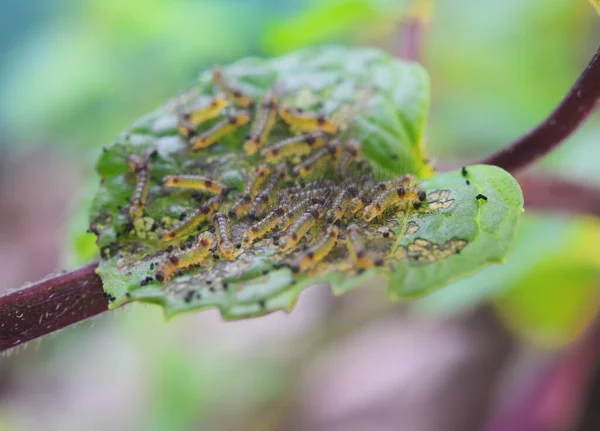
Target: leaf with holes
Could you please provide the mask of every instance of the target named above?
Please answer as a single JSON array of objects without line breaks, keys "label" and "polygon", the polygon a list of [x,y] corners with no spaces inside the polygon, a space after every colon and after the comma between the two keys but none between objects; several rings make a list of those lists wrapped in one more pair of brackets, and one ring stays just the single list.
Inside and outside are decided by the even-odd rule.
[{"label": "leaf with holes", "polygon": [[193,87],[137,121],[104,150],[96,166],[103,181],[92,206],[90,231],[96,234],[102,257],[99,270],[112,308],[133,300],[163,305],[167,316],[208,307],[218,307],[225,318],[232,319],[261,315],[278,310],[291,310],[301,290],[319,283],[328,283],[336,295],[370,279],[388,282],[392,298],[406,298],[423,294],[476,271],[490,263],[503,261],[513,245],[523,204],[521,189],[507,172],[492,166],[472,166],[460,171],[436,174],[428,162],[422,145],[429,98],[428,74],[418,65],[399,61],[374,48],[320,47],[268,60],[251,58],[204,73]]}]

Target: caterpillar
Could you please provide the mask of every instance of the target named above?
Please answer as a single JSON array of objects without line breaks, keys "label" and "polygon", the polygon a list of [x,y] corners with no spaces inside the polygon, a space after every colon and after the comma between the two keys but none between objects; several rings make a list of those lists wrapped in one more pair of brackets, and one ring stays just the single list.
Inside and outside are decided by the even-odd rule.
[{"label": "caterpillar", "polygon": [[216,211],[220,207],[223,202],[223,195],[216,195],[207,200],[201,207],[188,214],[184,219],[174,226],[169,229],[162,235],[161,239],[169,241],[180,237],[190,232],[207,219],[209,215]]},{"label": "caterpillar", "polygon": [[356,194],[356,187],[352,185],[342,189],[338,194],[333,202],[330,210],[328,210],[326,217],[328,223],[332,224],[341,219],[344,215],[350,208],[351,203],[353,198]]},{"label": "caterpillar", "polygon": [[280,239],[279,243],[282,251],[286,251],[290,250],[297,245],[297,244],[316,223],[322,214],[321,206],[317,204],[312,206],[303,214],[285,231],[285,235]]},{"label": "caterpillar", "polygon": [[150,179],[151,171],[150,164],[140,156],[136,155],[129,156],[129,165],[132,171],[134,172],[136,181],[134,190],[130,200],[128,214],[131,221],[135,220],[142,216],[147,200],[150,186]]},{"label": "caterpillar", "polygon": [[243,192],[232,206],[229,211],[228,215],[231,217],[241,217],[248,211],[252,203],[252,198],[256,196],[256,194],[260,187],[267,179],[271,172],[270,168],[264,164],[258,167],[247,183]]},{"label": "caterpillar", "polygon": [[284,178],[286,174],[285,165],[280,165],[273,171],[269,181],[265,187],[256,197],[250,206],[249,213],[251,218],[256,219],[264,213],[268,206],[269,201],[278,185]]},{"label": "caterpillar", "polygon": [[279,110],[279,114],[288,125],[297,130],[302,131],[312,131],[319,130],[331,134],[335,134],[339,131],[339,125],[322,114],[311,113],[305,112],[301,109],[295,109],[287,105],[281,107]]},{"label": "caterpillar", "polygon": [[213,234],[206,232],[200,235],[199,235],[194,246],[190,249],[171,254],[159,265],[155,274],[155,279],[160,282],[166,282],[170,280],[178,269],[185,269],[191,266],[203,263],[210,254],[210,249],[214,240]]},{"label": "caterpillar", "polygon": [[213,221],[217,243],[217,248],[221,256],[228,260],[233,260],[235,257],[235,250],[236,250],[231,237],[229,222],[224,213],[216,212],[213,216]]},{"label": "caterpillar", "polygon": [[320,132],[313,132],[289,138],[264,148],[260,151],[260,155],[268,162],[274,162],[295,156],[301,156],[309,154],[315,149],[320,148],[326,143],[325,135]]},{"label": "caterpillar", "polygon": [[270,91],[265,98],[261,106],[261,110],[257,113],[257,118],[244,144],[244,150],[247,155],[252,155],[256,153],[260,147],[262,147],[266,141],[269,134],[275,124],[278,104],[278,98]]},{"label": "caterpillar", "polygon": [[363,211],[363,219],[366,221],[370,221],[374,218],[382,214],[389,207],[398,202],[404,201],[423,202],[426,198],[426,193],[422,190],[418,190],[417,188],[400,186],[395,189],[386,190],[376,197],[373,203],[366,206]]},{"label": "caterpillar", "polygon": [[217,194],[226,194],[229,188],[223,184],[210,178],[198,175],[169,175],[164,177],[162,182],[165,187],[173,187],[205,190]]},{"label": "caterpillar", "polygon": [[244,247],[248,248],[257,240],[262,238],[275,228],[285,214],[285,207],[280,206],[269,213],[260,221],[251,226],[243,235],[242,243]]},{"label": "caterpillar", "polygon": [[346,245],[353,264],[361,270],[365,270],[374,266],[379,266],[383,265],[383,259],[380,257],[376,257],[371,253],[366,250],[358,227],[354,222],[346,228]]},{"label": "caterpillar", "polygon": [[231,133],[236,129],[246,124],[250,121],[250,114],[246,111],[238,111],[228,115],[228,116],[216,124],[208,130],[197,136],[192,138],[190,145],[191,150],[196,150],[206,148],[214,144],[218,139]]},{"label": "caterpillar", "polygon": [[325,237],[320,240],[317,244],[312,247],[306,252],[291,266],[292,272],[296,273],[308,269],[311,265],[324,259],[331,251],[335,246],[337,242],[339,234],[339,228],[334,225],[330,225],[327,230]]},{"label": "caterpillar", "polygon": [[411,174],[407,174],[399,178],[387,181],[377,183],[374,188],[373,192],[379,192],[392,189],[392,188],[402,186],[407,188],[416,186],[417,180],[415,176]]},{"label": "caterpillar", "polygon": [[330,158],[338,156],[340,151],[341,147],[338,142],[332,142],[325,147],[316,152],[301,162],[293,168],[292,173],[295,176],[305,176],[312,172],[319,163],[326,161]]},{"label": "caterpillar", "polygon": [[278,226],[281,231],[286,229],[300,216],[312,205],[322,204],[325,198],[321,197],[314,196],[305,198],[287,210],[283,216],[282,216]]},{"label": "caterpillar", "polygon": [[360,149],[358,145],[354,142],[350,142],[345,145],[341,154],[338,161],[337,168],[337,173],[340,178],[345,179],[348,174],[348,169],[350,164],[357,159],[360,153]]},{"label": "caterpillar", "polygon": [[227,96],[231,100],[238,106],[245,108],[251,107],[254,103],[252,98],[246,94],[240,89],[233,86],[226,77],[224,71],[220,67],[215,67],[212,71],[212,76],[215,83]]},{"label": "caterpillar", "polygon": [[221,112],[229,103],[226,99],[220,96],[216,96],[206,105],[193,110],[189,113],[183,115],[183,119],[187,122],[194,126],[197,126],[218,116]]}]

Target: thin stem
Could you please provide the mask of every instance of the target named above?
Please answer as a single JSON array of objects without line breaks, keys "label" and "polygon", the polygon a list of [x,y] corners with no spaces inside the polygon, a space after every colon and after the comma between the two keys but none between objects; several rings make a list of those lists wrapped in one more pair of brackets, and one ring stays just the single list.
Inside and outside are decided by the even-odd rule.
[{"label": "thin stem", "polygon": [[483,160],[481,163],[495,165],[513,173],[528,166],[551,151],[574,132],[597,107],[600,100],[600,47],[567,95],[549,117],[528,133],[507,147]]},{"label": "thin stem", "polygon": [[400,45],[398,49],[398,57],[409,61],[422,62],[424,41],[428,24],[430,18],[432,6],[430,0],[416,0],[412,8],[407,17],[403,20],[399,34],[400,40]]},{"label": "thin stem", "polygon": [[94,263],[71,272],[49,277],[39,282],[9,293],[0,297],[0,351],[6,350],[65,327],[82,320],[108,310],[108,301],[104,293],[101,279],[95,272],[98,264]]},{"label": "thin stem", "polygon": [[522,188],[525,200],[525,208],[547,211],[600,217],[600,189],[559,178],[542,176],[525,175],[523,176],[518,176],[517,179]]}]

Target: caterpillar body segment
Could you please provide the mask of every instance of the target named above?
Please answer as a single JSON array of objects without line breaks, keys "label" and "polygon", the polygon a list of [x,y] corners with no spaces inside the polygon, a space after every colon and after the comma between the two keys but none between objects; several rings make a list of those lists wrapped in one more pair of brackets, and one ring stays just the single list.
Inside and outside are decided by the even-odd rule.
[{"label": "caterpillar body segment", "polygon": [[223,69],[219,67],[215,67],[212,71],[212,76],[215,83],[226,95],[234,104],[240,107],[244,108],[248,108],[252,106],[254,102],[252,98],[239,88],[235,87],[225,75]]},{"label": "caterpillar body segment", "polygon": [[128,161],[130,168],[134,173],[135,177],[135,187],[129,204],[128,213],[129,218],[132,222],[142,216],[147,200],[151,183],[150,179],[151,173],[151,168],[148,161],[137,155],[131,155]]},{"label": "caterpillar body segment", "polygon": [[328,198],[337,191],[337,188],[331,188],[325,187],[320,189],[307,190],[300,192],[287,195],[281,195],[281,200],[285,202],[293,203],[294,202],[303,201],[307,199],[312,198],[323,200]]},{"label": "caterpillar body segment", "polygon": [[353,197],[352,189],[345,187],[338,193],[326,215],[327,222],[331,224],[339,220],[347,213],[350,208]]},{"label": "caterpillar body segment", "polygon": [[303,183],[300,185],[289,187],[285,189],[281,192],[283,196],[287,197],[299,193],[314,190],[318,190],[328,188],[332,189],[336,187],[336,183],[331,180],[318,180],[305,183]]},{"label": "caterpillar body segment", "polygon": [[199,125],[207,121],[217,117],[221,112],[229,103],[226,99],[220,96],[215,96],[209,103],[204,106],[195,109],[188,113],[183,116],[183,119],[190,124],[195,128]]},{"label": "caterpillar body segment", "polygon": [[228,214],[232,217],[238,218],[243,216],[250,208],[252,204],[252,200],[256,195],[261,186],[268,178],[271,173],[271,170],[268,165],[264,164],[258,167],[247,182],[243,192],[232,206]]},{"label": "caterpillar body segment", "polygon": [[360,148],[356,142],[350,142],[345,145],[342,150],[341,154],[338,159],[337,166],[337,173],[340,178],[345,179],[348,175],[348,169],[351,163],[356,161],[360,153]]},{"label": "caterpillar body segment", "polygon": [[417,183],[417,178],[411,174],[407,174],[403,176],[392,180],[380,182],[375,185],[373,189],[375,193],[384,191],[399,187],[401,186],[407,188],[414,188]]},{"label": "caterpillar body segment", "polygon": [[332,250],[335,246],[337,242],[339,234],[339,228],[334,225],[330,225],[327,230],[325,237],[303,254],[291,268],[294,273],[307,270],[311,265],[324,259]]},{"label": "caterpillar body segment", "polygon": [[185,138],[190,138],[194,135],[196,134],[197,129],[198,128],[189,121],[184,118],[183,118],[179,120],[177,128],[180,135],[181,135]]},{"label": "caterpillar body segment", "polygon": [[394,204],[402,201],[417,202],[422,203],[426,198],[425,192],[414,187],[406,187],[400,186],[396,188],[384,191],[375,198],[373,202],[365,207],[363,211],[363,219],[366,221],[370,221],[384,212],[388,208]]},{"label": "caterpillar body segment", "polygon": [[190,148],[193,150],[197,150],[206,148],[214,144],[218,139],[231,133],[236,129],[250,122],[250,114],[246,111],[238,111],[233,113],[232,113],[222,120],[220,121],[208,130],[192,138],[190,144]]},{"label": "caterpillar body segment", "polygon": [[311,173],[320,163],[325,162],[332,158],[337,157],[340,153],[341,147],[338,142],[333,142],[311,155],[294,167],[292,171],[294,176],[305,176]]},{"label": "caterpillar body segment", "polygon": [[353,263],[360,270],[365,270],[375,266],[381,266],[383,263],[383,258],[375,256],[365,248],[362,236],[361,236],[359,228],[356,224],[352,223],[346,228],[346,247]]},{"label": "caterpillar body segment", "polygon": [[324,201],[323,197],[308,197],[301,200],[294,205],[289,208],[284,214],[281,218],[279,222],[278,227],[281,231],[285,230],[299,217],[305,213],[307,209],[313,205],[322,204]]},{"label": "caterpillar body segment", "polygon": [[327,143],[325,136],[322,132],[313,132],[289,138],[261,149],[260,154],[267,162],[272,163],[283,159],[310,154],[314,150],[322,147]]},{"label": "caterpillar body segment", "polygon": [[281,219],[285,214],[285,209],[282,207],[278,207],[265,216],[262,220],[253,225],[243,234],[242,245],[246,248],[250,247],[254,242],[262,238],[278,226]]},{"label": "caterpillar body segment", "polygon": [[264,145],[274,125],[275,125],[278,105],[278,98],[271,92],[269,92],[262,104],[256,120],[244,144],[244,150],[247,155],[253,155]]},{"label": "caterpillar body segment", "polygon": [[252,203],[252,197],[248,194],[242,194],[231,207],[228,213],[229,217],[234,218],[238,218],[243,216],[249,209]]},{"label": "caterpillar body segment", "polygon": [[230,189],[222,183],[207,177],[198,175],[168,175],[163,178],[163,185],[167,187],[172,187],[201,190],[205,190],[217,194],[226,193]]},{"label": "caterpillar body segment", "polygon": [[213,213],[218,210],[223,202],[223,195],[216,195],[207,200],[201,207],[187,214],[185,218],[175,225],[167,230],[160,239],[168,241],[181,237],[189,233],[195,229]]},{"label": "caterpillar body segment", "polygon": [[284,236],[280,239],[279,244],[282,251],[288,251],[294,248],[297,244],[316,223],[322,215],[322,211],[321,206],[317,204],[312,206],[303,214],[291,224],[289,228],[285,232]]},{"label": "caterpillar body segment", "polygon": [[218,252],[224,258],[228,260],[233,260],[235,257],[236,248],[231,237],[230,225],[226,215],[220,212],[216,212],[213,216],[213,222],[214,226]]},{"label": "caterpillar body segment", "polygon": [[339,130],[339,125],[322,114],[306,112],[300,109],[296,109],[288,105],[284,105],[279,110],[279,114],[287,124],[291,126],[294,129],[301,131],[312,131],[319,130],[329,134],[336,134]]},{"label": "caterpillar body segment", "polygon": [[210,257],[210,250],[214,241],[214,237],[210,232],[205,232],[198,237],[194,246],[190,249],[178,251],[167,256],[163,262],[159,264],[155,276],[156,280],[160,282],[168,282],[173,276],[178,269],[185,269],[192,266],[204,263]]},{"label": "caterpillar body segment", "polygon": [[269,201],[274,195],[275,190],[281,181],[285,178],[286,172],[285,165],[280,165],[275,169],[274,169],[268,182],[265,187],[256,197],[250,206],[249,213],[252,218],[256,219],[264,213],[268,207]]}]

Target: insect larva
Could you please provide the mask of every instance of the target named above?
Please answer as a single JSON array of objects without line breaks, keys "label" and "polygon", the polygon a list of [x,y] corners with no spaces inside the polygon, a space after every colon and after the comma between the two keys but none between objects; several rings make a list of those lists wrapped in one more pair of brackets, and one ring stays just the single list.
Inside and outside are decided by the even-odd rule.
[{"label": "insect larva", "polygon": [[319,189],[306,190],[296,193],[287,194],[281,196],[281,200],[285,202],[297,202],[309,198],[320,198],[324,199],[330,196],[338,190],[334,187],[324,187]]},{"label": "insect larva", "polygon": [[178,130],[181,135],[186,138],[190,138],[192,136],[196,133],[196,126],[191,123],[184,118],[183,118],[179,120],[178,125]]},{"label": "insect larva", "polygon": [[129,159],[129,166],[135,175],[136,183],[130,202],[128,214],[131,221],[135,220],[142,216],[149,192],[150,184],[150,166],[148,162],[137,155],[132,155]]},{"label": "insect larva", "polygon": [[285,230],[300,216],[304,214],[309,206],[318,204],[323,202],[324,198],[314,197],[305,198],[289,208],[281,218],[278,227],[281,231]]},{"label": "insect larva", "polygon": [[263,219],[252,226],[244,233],[242,243],[245,248],[249,247],[257,240],[265,236],[276,227],[285,213],[284,207],[278,207],[265,216]]},{"label": "insect larva", "polygon": [[411,174],[407,174],[403,176],[392,180],[377,183],[374,187],[374,192],[379,192],[402,186],[406,188],[411,187],[415,187],[417,182],[417,178]]},{"label": "insect larva", "polygon": [[284,236],[279,241],[282,251],[286,251],[292,249],[316,223],[323,213],[320,205],[313,205],[292,224],[286,231]]},{"label": "insect larva", "polygon": [[252,203],[249,210],[250,217],[256,219],[262,215],[267,208],[270,199],[274,193],[275,189],[285,176],[286,171],[285,169],[285,165],[279,165],[273,172],[269,181],[264,188],[256,197]]},{"label": "insect larva", "polygon": [[290,106],[284,106],[279,109],[279,113],[286,123],[288,123],[291,127],[300,131],[312,131],[319,130],[330,134],[334,134],[338,132],[339,126],[333,121],[327,118],[325,115],[321,114],[306,112],[300,109],[295,109]]},{"label": "insect larva", "polygon": [[167,187],[173,187],[206,190],[213,193],[218,194],[226,192],[229,188],[223,184],[210,178],[198,175],[168,175],[163,178],[163,185]]},{"label": "insect larva", "polygon": [[320,240],[317,244],[312,247],[305,253],[298,260],[291,268],[294,273],[308,269],[311,265],[324,259],[329,254],[336,244],[339,236],[339,228],[332,224],[327,230],[325,237]]},{"label": "insect larva", "polygon": [[259,148],[263,146],[267,139],[267,138],[275,123],[277,113],[278,99],[274,94],[269,93],[263,102],[260,110],[249,134],[246,138],[244,145],[244,150],[247,155],[251,155],[257,152]]},{"label": "insect larva", "polygon": [[223,69],[217,67],[212,69],[212,76],[215,83],[227,96],[230,99],[237,105],[244,108],[252,106],[253,102],[252,98],[246,94],[240,89],[233,86],[226,77]]},{"label": "insect larva", "polygon": [[188,233],[196,228],[201,223],[207,219],[209,215],[216,211],[220,207],[223,202],[223,195],[216,195],[211,198],[199,208],[187,214],[185,218],[177,224],[166,231],[162,237],[163,240],[172,240]]},{"label": "insect larva", "polygon": [[396,203],[402,201],[414,201],[423,202],[426,198],[426,193],[423,191],[413,187],[405,187],[401,186],[395,189],[387,190],[383,192],[375,198],[374,202],[366,206],[363,211],[363,219],[366,221],[370,221],[374,218],[382,214],[387,208]]},{"label": "insect larva", "polygon": [[304,183],[299,185],[286,188],[281,191],[281,193],[287,196],[305,191],[314,190],[325,188],[331,188],[335,187],[335,183],[330,180],[318,180]]},{"label": "insect larva", "polygon": [[205,122],[218,116],[223,109],[228,105],[228,101],[224,98],[220,96],[216,96],[206,105],[195,109],[189,113],[184,115],[183,118],[194,126],[197,126]]},{"label": "insect larva", "polygon": [[355,160],[357,159],[360,153],[360,148],[356,143],[352,142],[345,145],[341,154],[338,161],[337,168],[337,173],[339,177],[343,179],[346,178],[349,165]]},{"label": "insect larva", "polygon": [[339,192],[334,201],[330,209],[328,210],[326,218],[328,223],[334,223],[338,220],[342,218],[343,216],[348,210],[351,204],[353,197],[350,188],[344,188]]},{"label": "insect larva", "polygon": [[156,280],[160,282],[166,282],[170,280],[178,269],[185,269],[191,266],[203,263],[206,260],[210,253],[210,249],[214,240],[213,234],[206,232],[199,236],[194,246],[190,249],[174,253],[170,255],[160,264],[158,266],[155,276]]},{"label": "insect larva", "polygon": [[222,120],[206,131],[191,140],[190,147],[192,150],[196,150],[206,148],[215,143],[220,138],[232,132],[236,129],[246,124],[250,121],[250,114],[246,111],[237,111]]},{"label": "insect larva", "polygon": [[383,263],[383,259],[379,257],[374,257],[372,253],[369,252],[365,249],[364,244],[357,225],[353,223],[348,226],[346,230],[346,245],[350,256],[355,266],[362,270],[368,269],[373,266],[381,266]]},{"label": "insect larva", "polygon": [[249,209],[252,203],[252,198],[256,196],[256,194],[260,187],[267,179],[271,172],[270,168],[265,164],[259,166],[251,176],[245,187],[244,191],[230,209],[228,214],[229,216],[238,218],[245,214]]},{"label": "insect larva", "polygon": [[216,237],[218,250],[221,256],[228,260],[233,260],[235,256],[235,247],[231,237],[229,221],[226,215],[220,212],[216,212],[213,217],[213,221]]},{"label": "insect larva", "polygon": [[289,138],[261,149],[260,155],[268,162],[274,162],[285,158],[289,158],[295,156],[301,156],[309,154],[315,149],[320,148],[326,143],[325,135],[320,132],[313,132]]},{"label": "insect larva", "polygon": [[338,143],[330,143],[325,147],[308,157],[293,168],[292,172],[294,176],[300,175],[301,176],[305,176],[312,172],[319,163],[324,162],[333,157],[339,155],[341,147]]}]

